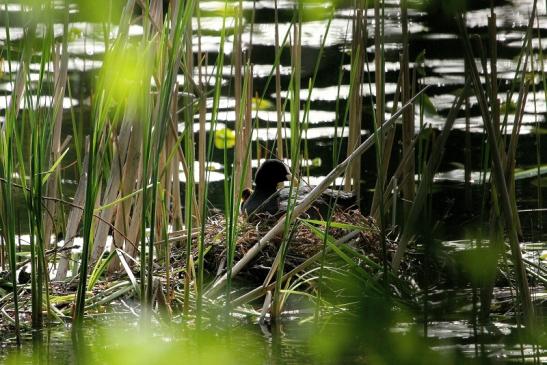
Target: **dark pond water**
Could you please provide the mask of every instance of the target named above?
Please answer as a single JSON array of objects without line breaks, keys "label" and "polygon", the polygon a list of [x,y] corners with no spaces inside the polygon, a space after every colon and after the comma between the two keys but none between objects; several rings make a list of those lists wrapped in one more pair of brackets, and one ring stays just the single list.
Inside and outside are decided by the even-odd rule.
[{"label": "dark pond water", "polygon": [[[351,10],[341,7],[335,11],[330,30],[326,33],[328,20],[317,18],[304,22],[302,30],[302,101],[310,97],[311,105],[308,121],[307,144],[312,184],[329,172],[333,164],[334,138],[346,139],[334,127],[338,110],[344,110],[349,92],[350,62],[347,45],[351,40]],[[460,112],[450,137],[434,190],[433,206],[444,245],[457,251],[469,246],[468,238],[478,230],[474,213],[480,210],[483,190],[482,179],[488,174],[482,168],[481,152],[485,136],[476,97],[470,99],[469,140],[472,151],[471,200],[466,202],[464,184],[466,115]],[[442,128],[456,93],[465,83],[463,51],[456,29],[439,13],[429,13],[413,10],[410,14],[410,59],[414,60],[424,51],[423,72],[417,75],[417,84],[430,86],[427,95],[435,108],[422,115],[418,111],[415,119],[436,132]],[[479,336],[469,317],[472,295],[466,287],[454,292],[439,292],[439,302],[448,297],[454,298],[453,306],[432,321],[417,339],[425,338],[435,351],[441,353],[457,353],[467,359],[482,354],[493,362],[526,358],[534,352],[518,334],[518,325],[504,318],[497,320]],[[90,113],[89,93],[99,69],[105,48],[102,25],[93,23],[73,5],[71,13],[69,52],[71,96],[64,99],[66,134],[72,133],[72,111],[86,131]],[[252,55],[254,90],[275,105],[274,83],[266,84],[274,57],[273,1],[242,1],[246,21],[243,42]],[[357,355],[347,359],[334,356],[329,362],[314,357],[313,336],[293,321],[280,332],[253,326],[245,329],[255,336],[253,353],[258,353],[255,363],[339,363],[360,362],[368,360]],[[506,93],[513,81],[533,0],[512,0],[496,6],[498,39],[499,100],[509,106]],[[547,105],[544,86],[540,76],[535,74],[525,107],[517,155],[517,167],[524,170],[545,164],[547,160]],[[545,177],[523,176],[516,181],[517,198],[526,241],[531,249],[530,258],[545,266],[547,214],[544,197],[547,193]],[[399,72],[398,60],[401,49],[400,12],[397,1],[386,1],[385,15],[386,87],[388,106],[392,104]],[[224,1],[199,1],[202,11],[201,26],[205,33],[201,40],[202,51],[208,53],[210,65],[218,55]],[[75,358],[69,333],[62,327],[39,335],[50,339],[38,363],[72,363]],[[368,80],[374,80],[373,20],[371,14],[368,21],[367,56],[368,64],[363,86],[365,97],[364,108],[363,135],[369,134],[372,127],[371,106],[374,96]],[[227,65],[223,70],[223,94],[218,121],[233,129],[235,118],[235,102],[232,91],[233,69]],[[276,111],[272,110],[256,110],[258,126],[252,140],[271,147],[276,137]],[[10,99],[14,84],[10,80],[18,68],[18,62],[7,63],[3,52],[0,67],[0,122]],[[547,19],[545,1],[538,1],[538,21],[534,30],[535,71],[542,67],[539,54],[547,49]],[[370,191],[376,180],[375,156],[372,150],[364,156],[362,170],[363,210],[370,206]],[[1,10],[9,14],[11,39],[15,44],[24,40],[24,12],[18,4],[8,2]],[[467,13],[468,31],[486,40],[489,9],[475,9]],[[212,204],[222,207],[222,151],[216,150],[214,158],[217,164],[211,176],[210,190]],[[282,36],[287,32],[295,4],[291,1],[279,1],[279,31]],[[287,91],[290,76],[290,54],[286,51],[281,59],[282,98],[290,97]],[[311,92],[305,88],[316,64],[322,41],[326,46],[315,86]],[[403,335],[416,325],[416,317],[394,325],[391,332]],[[74,191],[76,177],[67,169],[65,183],[67,192]],[[6,17],[0,15],[0,45],[6,42]],[[26,361],[31,361],[32,339],[26,339],[23,351]],[[234,37],[229,34],[225,47],[226,57],[230,60]],[[319,12],[330,9],[327,1],[308,5]],[[0,363],[13,343],[1,335],[7,341],[0,349]],[[39,67],[38,63],[31,65],[30,80],[36,83]],[[142,33],[142,27],[134,24],[129,31],[136,38]],[[35,100],[46,107],[51,104],[51,97],[43,96]],[[545,299],[546,291],[539,289],[534,293],[540,302]],[[509,112],[507,134],[511,134],[514,115]],[[251,49],[249,45],[253,8],[255,12]],[[60,23],[55,28],[55,36],[61,36],[63,28]],[[228,351],[230,361],[237,358],[240,353]],[[226,26],[232,28],[234,19],[227,17]],[[501,303],[506,289],[498,288]],[[212,75],[214,70],[208,66],[205,73]],[[116,29],[113,25],[110,36],[115,37]],[[193,48],[197,52],[197,37]],[[510,101],[516,102],[517,94]]]}]

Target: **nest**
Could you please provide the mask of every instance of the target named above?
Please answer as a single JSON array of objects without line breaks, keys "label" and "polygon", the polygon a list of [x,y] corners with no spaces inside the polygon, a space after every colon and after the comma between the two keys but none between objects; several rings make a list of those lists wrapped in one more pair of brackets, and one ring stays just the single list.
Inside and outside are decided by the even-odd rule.
[{"label": "nest", "polygon": [[[379,229],[372,218],[363,216],[357,209],[344,210],[338,209],[333,213],[332,222],[343,223],[361,228],[359,235],[348,243],[355,249],[373,259],[380,261],[382,254]],[[226,241],[226,224],[225,217],[221,214],[216,214],[208,219],[205,237],[206,253],[204,257],[204,269],[212,275],[219,275],[226,271],[227,246]],[[324,237],[319,236],[302,222],[298,222],[289,237],[288,251],[285,260],[285,272],[296,267],[314,255],[322,251],[324,244]],[[269,216],[250,223],[241,218],[238,224],[238,232],[236,241],[235,262],[239,261],[277,222],[277,218]],[[271,240],[243,271],[238,276],[257,282],[264,279],[272,266],[283,238],[281,235]],[[350,233],[351,229],[339,228],[329,228],[328,234],[337,240]],[[197,248],[197,238],[193,245]],[[324,227],[318,228],[324,233]]]}]

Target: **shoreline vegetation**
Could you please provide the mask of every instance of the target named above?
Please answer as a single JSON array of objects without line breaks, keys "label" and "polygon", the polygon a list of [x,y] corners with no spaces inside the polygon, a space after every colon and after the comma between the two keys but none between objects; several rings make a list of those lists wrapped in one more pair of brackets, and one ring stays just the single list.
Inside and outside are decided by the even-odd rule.
[{"label": "shoreline vegetation", "polygon": [[[259,323],[273,333],[288,322],[314,326],[310,348],[319,363],[342,363],[347,355],[351,363],[403,363],[471,359],[489,362],[483,341],[493,323],[504,317],[516,327],[521,360],[541,363],[547,347],[543,313],[547,273],[546,258],[530,258],[526,251],[527,223],[520,220],[517,186],[521,179],[538,179],[534,218],[540,233],[544,227],[542,144],[540,121],[536,121],[535,166],[519,166],[519,138],[528,102],[547,92],[537,0],[531,0],[528,24],[522,27],[522,42],[510,81],[499,82],[496,1],[486,2],[482,9],[489,10],[487,28],[481,36],[468,33],[465,1],[411,1],[358,0],[325,4],[302,0],[289,3],[270,1],[272,56],[254,44],[255,28],[266,24],[256,19],[258,2],[177,0],[101,0],[91,7],[87,1],[22,1],[16,4],[0,3],[0,16],[6,36],[1,35],[0,78],[7,86],[0,99],[5,102],[0,119],[0,338],[12,340],[14,350],[32,333],[66,325],[76,341],[84,342],[95,318],[129,316],[141,329],[155,328],[156,334],[177,325],[201,338],[196,346],[209,346],[234,364],[243,350],[232,351],[227,343],[213,344],[240,322]],[[445,252],[436,228],[443,219],[434,209],[435,178],[447,153],[449,136],[462,115],[466,122],[462,147],[467,218],[477,222],[469,247],[453,255]],[[446,113],[438,113],[421,78],[426,76],[426,52],[417,52],[413,44],[411,15],[442,18],[458,37],[465,77],[462,87],[451,93]],[[294,178],[286,184],[290,192],[309,181],[317,162],[328,172],[301,201],[289,192],[286,215],[248,222],[239,205],[253,182],[253,169],[270,157],[284,160]],[[441,354],[427,343],[428,324],[437,320],[450,300],[438,296],[462,286],[469,290],[467,313],[475,335],[475,353]],[[330,160],[315,159],[310,140],[314,98],[323,77],[338,81],[331,91],[334,131],[329,141]],[[305,213],[326,188],[354,193],[359,201],[350,210],[337,209],[335,200],[326,215],[314,220]],[[333,26],[341,18],[348,23],[341,59],[330,60]],[[75,352],[77,357],[94,352],[89,363],[105,361],[99,348],[114,332]],[[216,355],[209,358],[183,340],[187,358],[212,364]],[[255,339],[236,331],[253,349],[242,363],[262,361]],[[471,145],[471,112],[481,120],[480,147]],[[391,30],[385,13],[391,9],[399,13],[396,31]],[[444,122],[435,131],[426,119],[433,114]],[[401,322],[413,324],[410,332],[392,330]],[[472,186],[473,165],[481,170],[479,182]],[[373,169],[373,184],[366,185],[362,174]],[[394,84],[387,71],[394,63],[397,75]],[[185,355],[167,346],[170,359]],[[397,60],[388,50],[397,38]],[[267,112],[271,122],[266,127],[259,115]],[[510,288],[509,300],[500,295],[500,288]],[[339,337],[327,346],[329,330]],[[312,36],[306,24],[319,22]],[[93,70],[86,81],[80,67]],[[89,58],[74,56],[79,46]],[[313,36],[319,41],[312,46],[304,43]],[[256,61],[271,56],[266,66]],[[226,122],[227,109],[233,118]]]}]

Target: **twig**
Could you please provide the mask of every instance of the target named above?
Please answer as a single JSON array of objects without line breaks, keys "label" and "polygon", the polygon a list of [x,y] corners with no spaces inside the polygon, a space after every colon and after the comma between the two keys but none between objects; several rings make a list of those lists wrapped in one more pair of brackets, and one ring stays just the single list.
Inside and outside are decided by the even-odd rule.
[{"label": "twig", "polygon": [[[137,248],[136,244],[132,241],[113,225],[96,214],[93,214],[93,216],[102,222],[106,224],[118,233],[134,247]],[[42,199],[61,203],[77,209],[84,210],[84,207],[78,205],[64,200],[59,198],[52,197],[42,196]],[[12,183],[12,186],[29,191],[30,192],[30,188],[25,187],[16,183]],[[7,183],[7,180],[3,178],[0,178],[0,182]],[[69,238],[73,239],[74,237]]]}]

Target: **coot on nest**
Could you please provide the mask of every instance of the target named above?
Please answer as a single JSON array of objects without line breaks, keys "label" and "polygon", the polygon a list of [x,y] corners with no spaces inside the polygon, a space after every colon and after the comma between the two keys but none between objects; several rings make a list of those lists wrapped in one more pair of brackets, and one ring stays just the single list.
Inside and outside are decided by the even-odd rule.
[{"label": "coot on nest", "polygon": [[[286,187],[278,190],[278,186],[282,183],[291,179],[291,173],[289,169],[282,161],[275,159],[270,159],[261,164],[258,169],[255,176],[255,188],[252,192],[245,188],[243,195],[243,201],[241,205],[242,212],[246,214],[249,219],[255,218],[259,215],[280,215],[286,212],[289,201],[290,188]],[[308,210],[307,214],[315,218],[325,218],[328,212],[329,206],[336,202],[336,208],[346,209],[356,204],[355,194],[328,189],[327,188]],[[296,194],[296,202],[292,202],[293,206],[301,203],[304,198],[313,188],[309,186],[293,187],[293,194]]]}]

